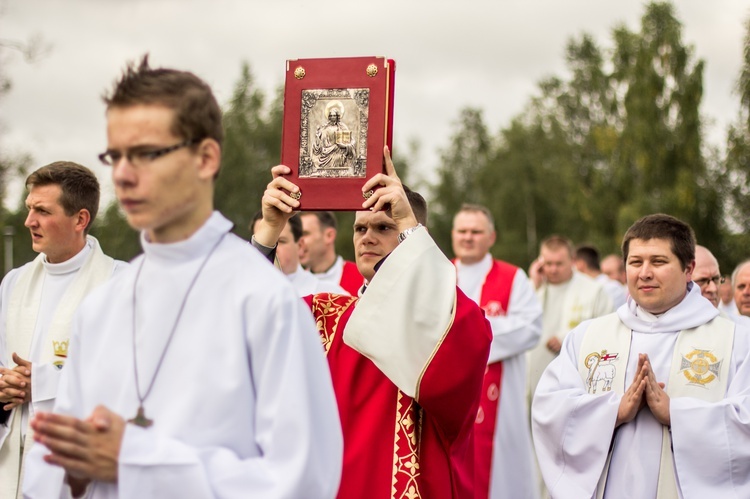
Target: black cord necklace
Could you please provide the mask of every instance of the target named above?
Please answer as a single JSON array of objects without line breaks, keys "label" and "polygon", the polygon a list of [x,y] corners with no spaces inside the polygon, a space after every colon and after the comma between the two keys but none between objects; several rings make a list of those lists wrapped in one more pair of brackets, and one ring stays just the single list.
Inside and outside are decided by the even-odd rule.
[{"label": "black cord necklace", "polygon": [[133,307],[132,320],[133,360],[136,390],[139,402],[139,405],[136,416],[127,422],[145,428],[150,427],[153,423],[153,419],[149,419],[145,416],[144,407],[144,402],[149,395],[153,387],[180,320],[191,292],[205,266],[226,235],[226,232],[215,244],[205,258],[190,283],[181,303],[178,313],[158,362],[156,369],[145,393],[141,395],[138,370],[136,348],[136,330],[137,286],[142,269],[146,260],[145,255],[140,264],[136,276],[133,288],[132,303]]}]

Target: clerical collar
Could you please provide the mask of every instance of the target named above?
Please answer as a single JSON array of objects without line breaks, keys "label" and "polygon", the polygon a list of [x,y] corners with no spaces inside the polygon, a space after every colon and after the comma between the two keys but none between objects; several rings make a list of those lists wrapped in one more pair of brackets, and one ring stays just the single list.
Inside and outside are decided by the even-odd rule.
[{"label": "clerical collar", "polygon": [[205,223],[187,239],[171,243],[156,243],[148,241],[144,230],[141,234],[141,243],[145,254],[155,263],[169,264],[188,261],[198,258],[202,258],[218,239],[231,230],[233,224],[218,211],[214,211]]},{"label": "clerical collar", "polygon": [[665,312],[660,314],[653,314],[645,310],[638,305],[636,308],[636,315],[640,318],[646,322],[656,322],[660,317],[664,315]]},{"label": "clerical collar", "polygon": [[81,268],[85,262],[94,244],[87,238],[86,243],[82,249],[73,257],[63,262],[57,263],[49,263],[46,256],[41,261],[46,272],[51,275],[62,275],[74,272]]},{"label": "clerical collar", "polygon": [[330,276],[338,275],[341,270],[343,266],[343,258],[338,254],[333,263],[327,270],[320,272],[311,272],[316,276],[324,278]]}]

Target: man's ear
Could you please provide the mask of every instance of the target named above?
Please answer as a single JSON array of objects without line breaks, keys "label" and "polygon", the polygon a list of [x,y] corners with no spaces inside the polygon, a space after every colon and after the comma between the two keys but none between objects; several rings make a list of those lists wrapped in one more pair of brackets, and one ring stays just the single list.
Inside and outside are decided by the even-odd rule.
[{"label": "man's ear", "polygon": [[75,231],[84,233],[89,226],[92,221],[90,212],[86,208],[81,208],[76,215]]},{"label": "man's ear", "polygon": [[336,240],[337,233],[336,229],[335,229],[331,227],[326,227],[323,233],[325,243],[331,243],[331,244],[335,243],[335,238]]},{"label": "man's ear", "polygon": [[216,178],[219,172],[221,164],[221,149],[217,141],[211,138],[207,138],[202,141],[198,147],[199,167],[199,174],[202,179]]},{"label": "man's ear", "polygon": [[692,278],[692,272],[693,274],[695,268],[696,262],[695,260],[692,260],[686,269],[686,276],[688,281],[693,279]]}]

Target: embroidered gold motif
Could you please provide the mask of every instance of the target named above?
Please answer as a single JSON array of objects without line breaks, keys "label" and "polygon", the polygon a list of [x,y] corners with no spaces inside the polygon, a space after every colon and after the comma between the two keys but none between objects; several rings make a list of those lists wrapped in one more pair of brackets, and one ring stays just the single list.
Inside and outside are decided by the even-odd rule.
[{"label": "embroidered gold motif", "polygon": [[316,326],[321,337],[321,341],[327,356],[329,351],[337,330],[339,321],[345,310],[356,301],[356,297],[345,295],[322,293],[313,296],[312,305],[312,312],[316,322]]},{"label": "embroidered gold motif", "polygon": [[[398,391],[397,395],[396,418],[393,461],[393,470],[391,496],[394,499],[416,499],[421,497],[418,485],[418,478],[420,474],[419,455],[418,455],[421,421],[419,421],[421,411],[413,399]],[[418,419],[415,425],[415,415]]]},{"label": "embroidered gold motif", "polygon": [[611,391],[613,382],[616,375],[616,367],[611,363],[619,358],[619,353],[610,354],[606,349],[599,353],[593,352],[587,355],[584,361],[584,365],[588,370],[588,374],[586,378],[586,383],[587,393],[596,394],[600,382],[602,382],[602,392]]},{"label": "embroidered gold motif", "polygon": [[53,341],[53,347],[54,355],[60,357],[67,357],[68,348],[69,344],[69,340],[59,341]]},{"label": "embroidered gold motif", "polygon": [[695,349],[686,355],[682,356],[680,370],[687,379],[689,384],[701,386],[705,386],[718,378],[721,367],[722,361],[717,359],[717,357],[707,350]]}]

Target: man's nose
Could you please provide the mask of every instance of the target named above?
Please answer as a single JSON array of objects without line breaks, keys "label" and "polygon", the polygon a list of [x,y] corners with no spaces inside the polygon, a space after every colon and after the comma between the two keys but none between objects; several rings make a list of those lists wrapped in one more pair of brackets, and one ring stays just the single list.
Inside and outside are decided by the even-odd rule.
[{"label": "man's nose", "polygon": [[29,212],[25,220],[24,225],[25,227],[29,228],[33,226],[37,223],[36,218],[33,214],[32,212]]}]

